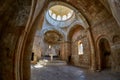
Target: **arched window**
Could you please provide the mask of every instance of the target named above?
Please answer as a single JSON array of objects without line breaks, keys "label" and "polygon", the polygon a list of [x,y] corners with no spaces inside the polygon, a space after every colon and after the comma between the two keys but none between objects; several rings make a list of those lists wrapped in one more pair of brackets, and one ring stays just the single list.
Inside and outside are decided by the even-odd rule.
[{"label": "arched window", "polygon": [[63,15],[62,20],[66,20],[67,18],[67,16],[65,15]]},{"label": "arched window", "polygon": [[52,16],[52,12],[53,11],[49,10],[49,15]]},{"label": "arched window", "polygon": [[55,19],[56,19],[56,14],[53,13],[52,18]]},{"label": "arched window", "polygon": [[83,45],[81,41],[79,41],[78,44],[78,55],[82,55],[83,53]]},{"label": "arched window", "polygon": [[61,16],[59,14],[57,17],[57,20],[61,20]]},{"label": "arched window", "polygon": [[51,45],[49,45],[49,50],[51,47]]},{"label": "arched window", "polygon": [[67,19],[69,19],[72,15],[72,13],[68,13],[67,15]]}]

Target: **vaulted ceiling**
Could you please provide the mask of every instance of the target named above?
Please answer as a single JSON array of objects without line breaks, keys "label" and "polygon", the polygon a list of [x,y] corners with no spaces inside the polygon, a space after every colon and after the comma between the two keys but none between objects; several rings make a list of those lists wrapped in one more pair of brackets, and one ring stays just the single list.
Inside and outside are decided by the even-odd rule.
[{"label": "vaulted ceiling", "polygon": [[[111,15],[107,9],[103,4],[103,3],[107,4],[103,1],[102,2],[98,0],[65,0],[62,2],[64,2],[70,5],[80,12],[86,20],[89,25],[91,28],[102,22],[106,19],[108,19]],[[48,7],[51,3],[55,4],[52,6],[51,6],[48,8],[45,7],[46,12],[47,10],[51,10],[52,12],[53,13],[57,15],[64,16],[62,15],[66,15],[72,11],[72,9],[71,9],[66,6],[59,5],[61,4],[59,3],[63,0],[52,0],[47,3]],[[51,42],[52,43],[56,43],[57,41],[57,39],[58,41],[60,37],[54,33],[48,32],[48,33],[44,35],[45,37],[45,41],[49,43]],[[40,21],[40,23],[43,22],[43,21],[44,20]],[[39,26],[39,27],[43,27],[41,26],[43,25]],[[58,5],[55,5],[56,3]],[[43,15],[41,16],[46,16],[44,15]],[[49,25],[48,28],[50,28]],[[49,29],[47,30],[49,31]]]}]

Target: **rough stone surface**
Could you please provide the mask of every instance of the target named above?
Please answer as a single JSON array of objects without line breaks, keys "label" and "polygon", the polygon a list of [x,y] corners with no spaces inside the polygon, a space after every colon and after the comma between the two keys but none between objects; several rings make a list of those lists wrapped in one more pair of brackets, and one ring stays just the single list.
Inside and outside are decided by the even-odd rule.
[{"label": "rough stone surface", "polygon": [[[32,51],[32,47],[34,35],[37,28],[36,27],[40,26],[39,30],[40,29],[41,29],[43,21],[44,20],[40,18],[44,18],[44,15],[41,16],[47,8],[47,7],[51,1],[59,1],[57,0],[7,0],[0,0],[0,80],[7,80],[9,77],[9,80],[29,80],[30,75],[30,58]],[[101,66],[96,63],[100,63],[101,58],[100,57],[99,45],[99,41],[103,38],[104,38],[109,42],[110,46],[109,45],[111,52],[111,70],[120,72],[120,59],[119,61],[120,55],[120,28],[118,25],[120,18],[119,19],[120,13],[119,0],[114,0],[117,1],[112,4],[111,3],[110,9],[112,13],[108,12],[104,6],[104,0],[101,4],[101,1],[97,0],[59,0],[71,5],[77,9],[77,12],[79,12],[84,16],[83,23],[85,19],[87,23],[88,23],[90,28],[89,29],[91,33],[91,34],[92,41],[88,41],[82,42],[88,45],[85,49],[85,55],[78,60],[78,56],[73,59],[77,59],[78,62],[82,63],[84,67],[92,66],[90,65],[94,63],[92,61],[96,62],[93,64],[98,67],[99,66]],[[60,30],[60,32],[65,34],[63,41],[62,46],[61,45],[57,45],[55,46],[60,46],[62,47],[57,47],[58,51],[61,50],[60,52],[63,53],[61,57],[66,60],[69,60],[67,59],[70,53],[71,54],[77,54],[77,47],[74,47],[75,52],[71,52],[71,44],[68,43],[72,40],[67,39],[66,33],[70,33],[69,32],[68,28],[64,27],[64,28]],[[48,47],[45,43],[45,47],[43,48],[44,52]],[[72,37],[76,35],[76,33],[72,33]],[[92,47],[91,47],[90,43],[93,43]],[[73,61],[77,64],[76,60],[73,60]],[[86,41],[89,38],[85,38]],[[77,42],[76,42],[72,44],[77,44]],[[81,25],[85,28],[86,26]],[[31,4],[33,4],[32,8]],[[94,51],[94,55],[93,57],[93,53]],[[57,30],[56,27],[55,30]],[[90,50],[87,49],[90,48]],[[31,9],[31,14],[30,12]]]},{"label": "rough stone surface", "polygon": [[67,66],[61,65],[63,66],[45,66],[40,68],[36,68],[33,66],[32,65],[31,72],[31,80],[120,80],[120,73],[118,73],[112,72],[108,70],[100,72],[91,72],[87,70],[80,68],[71,66]]}]

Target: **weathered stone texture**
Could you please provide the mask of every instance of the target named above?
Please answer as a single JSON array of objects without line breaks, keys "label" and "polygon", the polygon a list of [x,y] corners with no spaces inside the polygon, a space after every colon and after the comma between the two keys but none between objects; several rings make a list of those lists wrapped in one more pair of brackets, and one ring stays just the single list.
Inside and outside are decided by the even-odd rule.
[{"label": "weathered stone texture", "polygon": [[[18,79],[20,76],[20,80],[28,80],[30,76],[30,59],[32,50],[33,40],[34,35],[36,30],[39,23],[42,25],[42,20],[43,22],[44,15],[40,16],[45,10],[49,3],[49,0],[46,1],[44,0],[38,0],[38,4],[36,0],[33,0],[33,5],[35,6],[31,8],[31,4],[32,0],[0,0],[0,80],[6,80],[10,78],[9,80],[13,80]],[[85,18],[88,23],[90,31],[92,36],[91,38],[93,41],[93,45],[91,45],[95,47],[91,47],[90,43],[91,43],[89,38],[88,37],[88,33],[84,32],[83,28],[83,33],[81,33],[82,31],[78,29],[78,30],[71,32],[69,37],[71,37],[71,39],[66,39],[68,37],[63,37],[64,39],[57,39],[60,43],[59,45],[58,43],[53,45],[58,52],[59,52],[60,49],[60,55],[61,59],[68,61],[68,58],[70,54],[72,56],[71,61],[74,65],[88,68],[89,67],[91,66],[92,62],[91,60],[94,60],[96,62],[95,67],[99,66],[101,65],[96,65],[97,63],[98,54],[100,53],[98,43],[99,45],[99,41],[102,37],[107,39],[110,45],[112,61],[112,70],[120,72],[120,59],[119,61],[120,55],[120,28],[118,25],[120,19],[118,16],[120,15],[119,13],[120,11],[119,2],[114,4],[118,4],[114,7],[116,8],[112,8],[111,9],[112,5],[110,7],[111,13],[107,10],[99,0],[64,0],[67,3],[76,8]],[[84,54],[82,55],[78,55],[78,42],[80,39],[83,43],[84,50]],[[41,51],[44,51],[39,55],[44,54],[47,49],[49,44],[47,44],[44,42],[42,42],[42,46]],[[61,34],[62,33],[66,35],[63,36],[67,36],[65,33],[69,33],[67,30],[69,29],[65,27],[63,32],[62,29],[59,29]],[[26,26],[27,20],[28,22],[28,17],[30,13],[30,10],[32,10],[31,15],[29,18],[31,19],[28,25],[29,26]],[[91,51],[92,49],[94,53],[95,51],[95,56],[91,58]],[[19,68],[20,69],[15,69],[16,63],[14,62],[20,62],[17,68]],[[17,78],[16,78],[15,74],[17,73],[18,74]],[[58,0],[52,0],[50,1],[58,1]],[[41,4],[45,2],[44,1],[47,3],[45,4]],[[59,28],[53,28],[56,30]],[[42,18],[41,20],[37,18]],[[16,49],[17,50],[19,51],[17,53]],[[20,48],[20,52],[19,50],[18,48]],[[62,1],[64,1],[63,0],[59,0]],[[41,28],[42,27],[38,28],[41,29]],[[33,18],[34,15],[34,20]],[[21,59],[16,59],[19,58]],[[19,61],[14,61],[17,60]]]},{"label": "weathered stone texture", "polygon": [[[77,32],[76,32],[73,34],[73,37],[72,37],[72,44],[71,45],[72,45],[71,51],[72,50],[72,61],[74,65],[76,65],[76,66],[85,67],[85,68],[89,68],[90,65],[90,52],[89,51],[91,50],[89,48],[91,47],[89,45],[88,39],[86,35],[83,35],[83,34],[81,30]],[[82,55],[78,55],[78,42],[81,41],[83,45],[83,54]],[[85,33],[84,34],[85,34]]]},{"label": "weathered stone texture", "polygon": [[[115,20],[113,20],[115,19],[110,16],[108,21],[108,19],[106,19],[102,22],[99,24],[94,26],[94,28],[92,28],[92,33],[95,41],[95,45],[96,47],[99,42],[99,39],[102,38],[106,38],[109,42],[111,50],[111,56],[112,60],[111,58],[112,63],[111,66],[112,64],[112,69],[117,71],[118,69],[119,71],[119,61],[118,63],[119,58],[118,57],[120,56],[118,56],[120,48],[119,46],[120,46],[119,42],[120,42],[119,36],[120,34],[119,30],[120,32],[120,29]],[[117,41],[116,39],[114,44],[113,37],[113,36],[117,35],[118,35],[117,37]],[[99,52],[98,49],[97,51],[96,49],[96,56]],[[114,47],[112,46],[116,46],[116,50]],[[115,44],[116,43],[118,44]]]},{"label": "weathered stone texture", "polygon": [[[0,74],[2,74],[2,79],[0,80],[5,80],[9,78],[11,78],[11,80],[15,79],[14,78],[14,74],[13,76],[14,72],[13,73],[14,69],[14,57],[18,41],[19,37],[20,37],[21,33],[24,28],[27,21],[30,10],[30,4],[28,1],[26,5],[22,4],[24,5],[22,5],[18,3],[23,1],[16,2],[18,1],[11,0],[7,1],[9,0],[1,0],[0,3],[0,42],[1,40],[0,47],[0,56],[3,56],[0,59]],[[19,20],[18,18],[19,16]]]}]

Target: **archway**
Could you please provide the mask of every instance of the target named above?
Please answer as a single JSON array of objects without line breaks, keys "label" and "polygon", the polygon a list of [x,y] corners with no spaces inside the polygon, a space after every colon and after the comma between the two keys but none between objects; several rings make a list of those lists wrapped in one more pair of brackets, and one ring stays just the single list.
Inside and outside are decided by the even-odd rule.
[{"label": "archway", "polygon": [[[41,17],[40,15],[42,14],[41,12],[44,10],[47,6],[46,4],[48,4],[48,2],[47,2],[48,0],[47,1],[46,0],[40,0],[40,3],[39,0],[38,0],[38,3],[37,0],[32,0],[33,2],[32,1],[31,12],[30,12],[29,19],[28,19],[28,22],[26,22],[27,21],[27,19],[25,19],[25,24],[23,26],[25,26],[24,28],[20,28],[20,30],[18,30],[18,28],[15,28],[14,31],[11,30],[11,31],[9,31],[5,33],[5,31],[3,30],[3,34],[6,34],[7,37],[10,32],[14,32],[14,33],[12,33],[13,36],[15,34],[15,36],[18,35],[17,37],[17,39],[15,38],[15,39],[13,39],[13,42],[16,44],[12,44],[12,42],[5,43],[6,45],[8,45],[8,43],[11,43],[12,45],[8,46],[7,50],[10,47],[14,45],[15,49],[13,49],[11,52],[13,52],[13,57],[10,58],[14,61],[12,61],[13,63],[11,64],[11,67],[12,69],[9,69],[7,73],[10,73],[7,75],[14,74],[15,77],[14,76],[15,80],[24,80],[25,79],[25,80],[28,80],[30,75],[29,74],[30,71],[29,72],[30,68],[29,68],[30,66],[29,66],[30,65],[30,53],[31,53],[31,45],[32,45],[32,40],[33,40],[33,37],[36,30],[36,27],[35,26],[37,26],[37,23],[39,23],[41,21],[39,20]],[[11,11],[11,9],[13,9],[14,12],[14,8],[12,8],[10,7],[10,12],[6,12],[7,10],[4,11],[0,11],[3,12],[3,14],[5,14],[4,12],[6,12],[6,15],[7,15],[7,13],[14,13]],[[28,6],[30,6],[31,4],[29,4],[27,5],[27,8],[25,8],[26,10],[22,10],[25,11],[25,13],[29,13],[29,11],[28,12],[26,12],[26,10],[28,10]],[[101,11],[98,9],[99,8],[99,6],[97,7],[97,5],[95,7],[92,7],[95,8],[94,10],[98,10],[98,11]],[[15,25],[13,27],[9,28],[6,27],[7,30],[13,29],[14,27],[18,27]],[[11,18],[7,20],[4,20],[4,17],[3,17],[3,21],[5,21],[5,23],[7,23],[7,21],[9,21],[10,20],[11,21]],[[86,12],[88,11],[89,14],[89,10],[87,10],[87,9],[89,9],[89,8],[86,8],[86,10],[84,10],[84,8],[83,8],[83,12],[85,11]],[[20,5],[28,3],[28,2],[18,3]],[[91,20],[92,18],[90,18],[86,16],[88,18],[88,20],[93,21],[93,20]],[[17,34],[15,32],[20,32],[20,34],[19,35]],[[19,10],[20,12],[20,14],[24,12],[21,12],[21,8]],[[24,15],[21,15],[21,18],[23,18],[24,17]],[[88,15],[87,13],[84,13],[84,15]],[[79,10],[82,10],[82,6],[81,9],[78,8]],[[46,6],[44,6],[44,8],[42,8],[43,7],[43,5],[46,5]],[[21,21],[19,22],[18,20],[18,23],[23,22]],[[15,1],[12,0],[11,3]],[[68,2],[72,4],[72,1],[70,2]],[[77,5],[73,4],[74,5],[76,6],[77,9]],[[10,33],[10,38],[12,37]],[[14,40],[16,40],[16,43],[14,42]],[[3,60],[3,61],[8,61],[8,60]],[[44,1],[46,1],[46,3],[44,3]],[[17,19],[21,20],[21,19],[19,19],[19,17]],[[4,53],[4,49],[2,49]],[[28,24],[25,26],[26,23]],[[13,19],[14,21],[17,21]],[[4,22],[1,23],[4,24]],[[31,1],[29,0],[30,2],[31,3]],[[15,15],[18,14],[16,13]],[[15,30],[17,29],[18,31]],[[43,2],[41,2],[41,1],[43,1]],[[6,7],[6,9],[8,8]],[[39,7],[39,9],[37,9]],[[99,14],[98,16],[100,16]],[[10,22],[8,22],[9,24]],[[10,72],[9,70],[11,70]],[[13,75],[11,75],[12,77]],[[25,1],[28,1],[28,0]],[[76,2],[73,2],[76,3]],[[80,3],[82,4],[81,2]],[[9,5],[6,5],[9,6]],[[36,5],[37,5],[37,8]],[[15,6],[12,6],[15,7]],[[18,11],[15,11],[18,12]],[[8,39],[9,37],[7,38]],[[93,16],[93,17],[95,17]],[[96,17],[98,17],[96,16]],[[6,19],[6,17],[5,18]],[[100,20],[98,19],[98,20]],[[3,29],[5,29],[3,28]],[[10,41],[8,40],[8,41]],[[5,47],[6,48],[6,46]],[[12,55],[10,54],[10,55]],[[3,1],[4,2],[4,1]],[[18,1],[19,2],[19,1]],[[66,1],[67,2],[67,1]],[[79,2],[79,1],[78,1]],[[93,1],[94,2],[94,1]],[[7,2],[6,2],[7,3]],[[17,3],[17,2],[16,2]],[[42,3],[43,3],[43,4]],[[14,5],[14,4],[13,4]],[[42,4],[42,5],[41,4]],[[38,6],[39,5],[39,6]],[[84,6],[84,5],[83,5]],[[18,7],[18,6],[17,6]],[[89,7],[89,6],[88,6]],[[23,7],[22,8],[23,8]],[[29,7],[30,8],[30,7]],[[16,9],[17,10],[17,9]],[[9,10],[8,10],[9,11]],[[39,15],[38,15],[39,14]],[[10,16],[10,15],[9,16]],[[13,15],[14,16],[14,15]],[[28,16],[27,16],[28,17]],[[36,18],[37,17],[37,18]],[[15,18],[16,19],[16,18]],[[24,21],[23,21],[24,22]],[[97,21],[96,21],[97,22]],[[91,22],[92,23],[92,22]],[[12,24],[13,25],[13,24]],[[4,26],[3,26],[4,27]],[[15,31],[15,32],[14,32]],[[14,37],[13,38],[14,38]],[[4,39],[3,39],[4,40]],[[3,47],[2,47],[3,48]],[[4,57],[3,57],[4,58]],[[26,64],[27,63],[27,64]],[[24,65],[25,64],[25,65]],[[27,75],[26,75],[27,74]],[[11,79],[12,79],[12,78]]]},{"label": "archway", "polygon": [[102,69],[107,69],[111,68],[111,52],[110,45],[107,39],[103,38],[101,40],[100,38],[99,45],[99,50],[100,64],[101,64],[100,67]]},{"label": "archway", "polygon": [[71,60],[70,60],[73,65],[82,67],[87,68],[89,68],[90,64],[90,52],[88,52],[88,51],[90,47],[89,45],[88,34],[89,33],[85,32],[85,28],[83,26],[76,24],[78,25],[74,25],[70,30],[68,36],[67,36],[71,43],[70,45],[71,47],[71,52],[70,57],[71,55]]},{"label": "archway", "polygon": [[61,53],[58,52],[61,50],[61,45],[60,45],[64,38],[63,36],[65,35],[63,35],[57,30],[49,30],[45,32],[43,36],[44,36],[44,40],[43,38],[45,45],[46,43],[46,48],[45,46],[46,49],[44,53],[45,53],[44,56],[46,56],[50,57],[50,55],[53,55],[53,59],[59,59],[57,58],[61,59],[61,55],[60,57]]},{"label": "archway", "polygon": [[[71,64],[76,65],[80,62],[79,61],[78,48],[75,47],[78,46],[78,43],[81,38],[80,37],[84,29],[81,25],[77,24],[75,25],[73,25],[70,29],[67,37],[70,42],[70,53],[68,57],[68,62]],[[75,59],[75,57],[76,57],[76,58]],[[76,64],[76,62],[77,62],[77,63]]]}]

